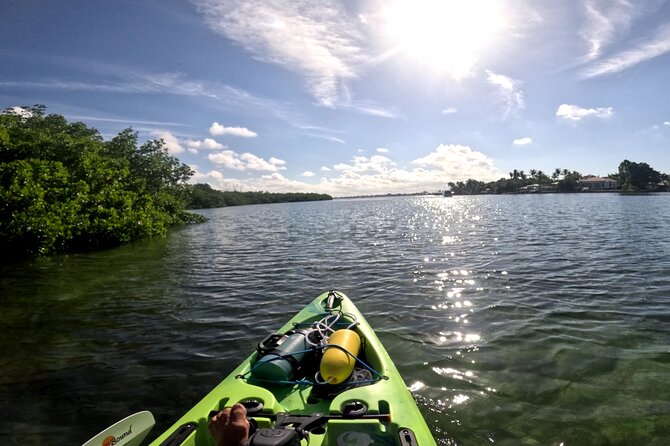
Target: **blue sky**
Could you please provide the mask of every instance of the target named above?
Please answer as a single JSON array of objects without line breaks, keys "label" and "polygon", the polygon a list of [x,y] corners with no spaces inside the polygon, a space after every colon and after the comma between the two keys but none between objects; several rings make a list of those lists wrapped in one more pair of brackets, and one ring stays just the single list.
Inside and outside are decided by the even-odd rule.
[{"label": "blue sky", "polygon": [[0,108],[41,103],[50,111],[95,127],[108,139],[129,125],[140,133],[140,140],[163,137],[173,154],[196,171],[193,182],[206,182],[219,189],[325,192],[335,196],[442,190],[448,182],[474,178],[485,181],[506,177],[511,169],[552,171],[558,167],[599,175],[615,172],[623,159],[646,163],[663,172],[670,172],[670,3],[658,0],[506,0],[325,1],[321,0],[64,1],[26,0],[2,2],[0,18]]}]

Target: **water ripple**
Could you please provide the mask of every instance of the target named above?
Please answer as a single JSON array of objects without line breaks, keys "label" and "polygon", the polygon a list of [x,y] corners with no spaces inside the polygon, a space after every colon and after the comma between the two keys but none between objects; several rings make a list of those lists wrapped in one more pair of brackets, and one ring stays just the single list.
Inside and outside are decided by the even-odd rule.
[{"label": "water ripple", "polygon": [[269,332],[274,330],[315,295],[329,289],[341,289],[354,299],[396,362],[440,445],[498,444],[663,444],[670,435],[670,401],[664,389],[670,388],[670,199],[667,195],[633,196],[577,194],[563,195],[397,198],[254,206],[208,210],[209,223],[174,231],[168,240],[150,240],[106,252],[51,258],[3,268],[1,277],[0,356],[0,444],[45,443],[56,437],[63,443],[76,444],[130,412],[147,409],[157,414],[158,430],[164,429],[228,373]]}]

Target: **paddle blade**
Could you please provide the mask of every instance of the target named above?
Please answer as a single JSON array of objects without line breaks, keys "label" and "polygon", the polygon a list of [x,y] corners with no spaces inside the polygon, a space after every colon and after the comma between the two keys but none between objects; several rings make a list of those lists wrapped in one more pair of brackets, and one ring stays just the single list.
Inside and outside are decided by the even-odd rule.
[{"label": "paddle blade", "polygon": [[141,411],[125,418],[104,430],[83,444],[82,446],[139,446],[151,430],[155,424],[155,420],[152,414],[148,411]]}]

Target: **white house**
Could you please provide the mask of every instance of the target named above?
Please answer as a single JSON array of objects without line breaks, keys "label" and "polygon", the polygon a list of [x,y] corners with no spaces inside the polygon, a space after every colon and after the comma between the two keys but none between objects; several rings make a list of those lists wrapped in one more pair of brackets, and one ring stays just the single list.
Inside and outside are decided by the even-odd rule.
[{"label": "white house", "polygon": [[617,181],[612,179],[599,177],[595,176],[586,176],[579,180],[578,179],[578,183],[580,190],[584,191],[607,190],[613,190],[617,188]]}]

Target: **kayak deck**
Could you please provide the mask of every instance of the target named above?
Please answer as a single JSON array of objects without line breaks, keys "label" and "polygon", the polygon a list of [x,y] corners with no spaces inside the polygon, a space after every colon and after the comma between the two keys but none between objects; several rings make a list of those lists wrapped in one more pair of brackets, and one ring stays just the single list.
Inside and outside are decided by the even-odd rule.
[{"label": "kayak deck", "polygon": [[[315,385],[312,372],[307,373],[307,379],[301,379],[289,384],[255,380],[252,370],[261,355],[255,351],[206,396],[164,433],[153,442],[150,446],[193,446],[214,444],[207,427],[210,414],[239,402],[243,403],[259,429],[277,426],[282,422],[297,429],[308,427],[309,439],[301,442],[310,446],[329,445],[434,445],[435,441],[411,395],[383,346],[361,313],[343,293],[329,292],[320,295],[284,325],[278,332],[285,333],[300,327],[312,326],[333,311],[334,299],[337,311],[342,313],[341,323],[351,325],[363,342],[358,358],[358,363],[370,368],[372,378],[360,383],[346,383],[339,385]],[[328,388],[340,391],[329,392]]]}]

